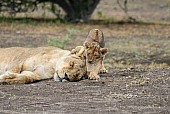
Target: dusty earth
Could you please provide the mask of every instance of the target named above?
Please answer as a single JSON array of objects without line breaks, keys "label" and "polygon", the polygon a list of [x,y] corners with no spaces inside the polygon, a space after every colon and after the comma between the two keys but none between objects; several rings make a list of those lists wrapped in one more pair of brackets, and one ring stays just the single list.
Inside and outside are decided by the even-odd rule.
[{"label": "dusty earth", "polygon": [[[61,38],[61,40],[67,36],[69,31],[72,33],[70,40],[64,48],[69,50],[78,45],[82,45],[88,32],[92,28],[99,28],[104,32],[106,44],[106,47],[110,49],[105,59],[105,65],[109,72],[106,74],[101,74],[101,79],[97,81],[95,80],[82,80],[78,82],[55,82],[51,79],[29,84],[21,85],[0,85],[0,114],[16,114],[20,113],[25,114],[50,114],[63,113],[78,114],[80,113],[93,114],[97,113],[102,114],[170,114],[170,33],[169,14],[163,11],[168,11],[169,1],[161,2],[157,10],[156,4],[160,0],[156,0],[149,3],[154,8],[148,7],[150,12],[144,13],[139,13],[141,10],[134,5],[133,8],[135,8],[131,14],[136,15],[142,14],[150,20],[156,17],[156,22],[152,23],[148,22],[142,22],[134,24],[124,23],[108,23],[107,21],[83,24],[71,24],[41,23],[35,22],[30,24],[24,23],[23,24],[16,22],[12,23],[0,22],[0,47],[2,48],[16,46],[30,47],[47,46],[49,39],[57,38]],[[105,5],[99,6],[98,11],[105,9],[104,11],[108,11],[109,3],[102,3]],[[118,16],[122,16],[122,13],[116,12]],[[150,18],[150,14],[154,14],[156,14]],[[97,18],[97,15],[93,15],[93,18]],[[147,11],[144,6],[142,10]],[[117,7],[112,9],[118,11]],[[99,17],[103,19],[105,15]],[[139,2],[135,3],[139,6]],[[111,2],[113,0],[107,0]],[[155,13],[155,8],[157,12]],[[162,20],[167,20],[163,22]]]},{"label": "dusty earth", "polygon": [[108,74],[102,75],[101,80],[97,81],[93,80],[83,80],[79,82],[73,82],[57,83],[52,80],[48,80],[26,85],[1,85],[0,88],[0,110],[1,114],[5,114],[12,113],[14,114],[19,113],[30,113],[43,114],[50,113],[48,114],[57,113],[69,113],[73,114],[82,113],[94,113],[127,114],[144,114],[169,114],[170,112],[169,105],[170,107],[170,95],[169,97],[170,89],[170,69],[148,70],[126,70],[110,69]]},{"label": "dusty earth", "polygon": [[3,23],[0,27],[0,46],[3,47],[19,46],[30,47],[47,46],[48,39],[57,37],[59,38],[66,35],[68,30],[74,26],[74,28],[77,32],[73,34],[71,40],[65,48],[70,49],[78,45],[81,45],[85,38],[89,29],[92,28],[101,28],[105,34],[106,43],[106,47],[109,48],[109,52],[105,60],[105,64],[109,71],[107,74],[102,74],[100,80],[88,80],[88,79],[77,82],[54,82],[52,79],[24,85],[0,85],[0,113],[4,114],[13,113],[11,114],[24,113],[30,113],[43,114],[50,113],[48,114],[57,113],[70,113],[74,114],[79,113],[93,113],[128,114],[132,113],[137,114],[158,114],[156,113],[165,114],[169,114],[170,112],[170,59],[170,40],[169,25],[155,24],[117,24],[105,25],[81,24],[73,25],[75,24],[67,25],[39,25],[9,24]]}]

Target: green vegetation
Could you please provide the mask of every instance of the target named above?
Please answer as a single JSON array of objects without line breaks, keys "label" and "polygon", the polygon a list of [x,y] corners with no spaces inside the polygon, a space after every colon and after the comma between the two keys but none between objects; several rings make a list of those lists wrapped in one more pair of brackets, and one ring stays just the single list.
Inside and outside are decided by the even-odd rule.
[{"label": "green vegetation", "polygon": [[71,39],[73,35],[78,31],[74,29],[67,29],[67,34],[61,38],[53,38],[48,40],[48,45],[51,46],[58,47],[64,49],[66,45]]},{"label": "green vegetation", "polygon": [[55,19],[42,19],[36,18],[38,19],[32,18],[22,18],[10,17],[6,17],[0,16],[0,23],[4,23],[15,24],[25,24],[34,25],[47,24],[45,25],[59,24],[64,23],[62,24],[67,24],[66,21],[58,19],[57,20]]}]

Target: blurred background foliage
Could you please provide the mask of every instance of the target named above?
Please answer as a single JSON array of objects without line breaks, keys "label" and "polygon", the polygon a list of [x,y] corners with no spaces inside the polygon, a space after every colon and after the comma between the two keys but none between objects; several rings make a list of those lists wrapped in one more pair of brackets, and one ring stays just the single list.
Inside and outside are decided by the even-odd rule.
[{"label": "blurred background foliage", "polygon": [[60,8],[62,8],[62,9],[65,13],[64,19],[65,19],[68,21],[87,21],[91,15],[98,4],[100,0],[1,0],[0,3],[0,11],[3,12],[4,12],[11,16],[16,16],[17,13],[21,13],[32,12],[38,9],[38,8],[43,9],[45,9],[51,12],[55,15],[57,19],[63,19]]},{"label": "blurred background foliage", "polygon": [[[0,13],[1,17],[18,17],[35,18],[33,17],[47,19],[52,18],[58,20],[73,22],[87,22],[90,18],[96,19],[96,18],[100,20],[112,19],[113,20],[109,22],[111,22],[121,17],[125,20],[129,22],[135,22],[144,18],[145,20],[149,17],[151,18],[149,19],[157,20],[170,21],[170,1],[168,0],[155,0],[151,1],[143,0],[0,0]],[[96,14],[95,16],[92,14]],[[161,13],[161,17],[160,15],[159,13]]]}]

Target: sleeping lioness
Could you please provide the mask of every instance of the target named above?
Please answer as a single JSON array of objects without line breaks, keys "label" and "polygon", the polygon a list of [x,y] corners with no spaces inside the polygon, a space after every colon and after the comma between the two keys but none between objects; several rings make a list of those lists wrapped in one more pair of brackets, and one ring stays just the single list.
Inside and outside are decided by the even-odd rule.
[{"label": "sleeping lioness", "polygon": [[61,81],[64,79],[70,81],[77,81],[81,79],[82,79],[82,77],[86,75],[86,67],[85,60],[82,58],[74,54],[70,54],[70,51],[52,47],[48,47],[30,48],[14,47],[12,48],[0,48],[0,83],[2,84],[29,83],[45,79],[49,79],[55,77],[53,78],[57,81]]}]

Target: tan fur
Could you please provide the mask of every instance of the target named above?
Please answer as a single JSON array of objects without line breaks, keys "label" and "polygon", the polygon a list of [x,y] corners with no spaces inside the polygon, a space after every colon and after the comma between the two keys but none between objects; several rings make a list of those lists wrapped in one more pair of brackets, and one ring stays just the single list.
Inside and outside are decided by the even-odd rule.
[{"label": "tan fur", "polygon": [[[97,29],[93,29],[91,30],[90,30],[84,43],[85,48],[86,47],[90,47],[87,45],[91,45],[91,43],[95,43],[97,45],[101,48],[104,48],[105,44],[103,32],[101,30]],[[104,55],[99,59],[101,59],[99,63],[101,63],[101,66],[99,70],[100,73],[106,73],[107,71],[105,67],[104,68],[104,63],[103,63],[105,55]],[[89,60],[87,59],[92,58],[96,58],[92,56],[95,54],[87,55],[86,53],[87,63],[85,64],[89,64],[89,68],[91,64],[93,67],[93,64],[88,63]]]},{"label": "tan fur", "polygon": [[[101,59],[102,61],[104,56],[107,52],[107,50],[108,49],[99,47],[98,43],[93,42],[91,43],[86,43],[86,44],[85,48],[84,46],[78,46],[74,49],[72,50],[72,54],[73,53],[82,58],[85,58],[86,59],[86,63],[88,75],[89,80],[90,79],[98,79],[101,77],[98,74],[101,70],[103,68],[102,64],[103,66]],[[79,53],[80,52],[82,53]]]},{"label": "tan fur", "polygon": [[61,81],[64,79],[71,81],[77,81],[81,79],[86,73],[86,69],[85,60],[82,59],[74,54],[70,54],[70,51],[59,49],[60,48],[49,47],[29,48],[14,47],[12,48],[0,48],[0,83],[3,84],[25,83],[29,83],[40,80],[52,78],[54,76],[55,81]]},{"label": "tan fur", "polygon": [[97,42],[98,43],[100,47],[104,48],[105,44],[103,32],[101,30],[97,29],[91,29],[88,34],[86,40],[85,39],[84,46],[86,43]]}]

